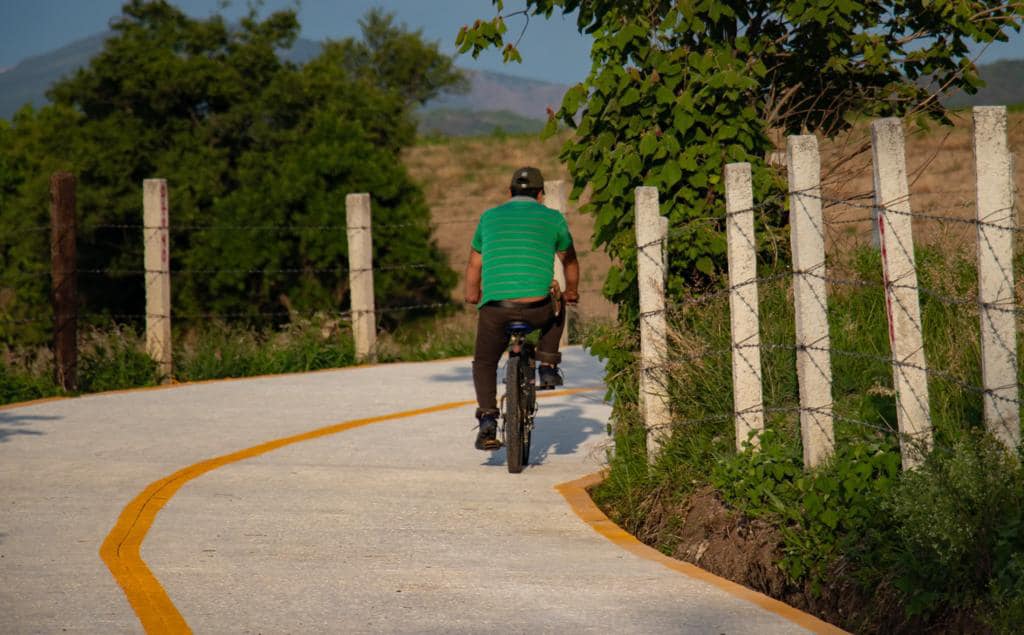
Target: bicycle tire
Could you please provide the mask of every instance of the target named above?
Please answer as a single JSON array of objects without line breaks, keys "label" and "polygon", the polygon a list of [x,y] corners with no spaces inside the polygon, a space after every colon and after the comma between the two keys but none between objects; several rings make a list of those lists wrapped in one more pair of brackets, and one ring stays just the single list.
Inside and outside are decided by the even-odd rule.
[{"label": "bicycle tire", "polygon": [[521,355],[514,359],[510,359],[507,365],[506,379],[505,418],[505,435],[508,473],[520,473],[524,468],[523,454],[525,423],[525,406],[522,389],[522,376]]},{"label": "bicycle tire", "polygon": [[522,397],[521,401],[523,438],[522,449],[522,462],[524,466],[529,465],[530,449],[532,434],[532,427],[529,423],[535,408],[535,387],[532,380],[535,373],[533,367],[533,347],[526,349],[527,355],[520,355],[520,386]]}]

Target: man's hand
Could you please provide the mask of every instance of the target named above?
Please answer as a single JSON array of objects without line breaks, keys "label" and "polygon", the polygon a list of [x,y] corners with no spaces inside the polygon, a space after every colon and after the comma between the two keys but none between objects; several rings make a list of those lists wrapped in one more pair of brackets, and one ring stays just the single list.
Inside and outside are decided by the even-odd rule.
[{"label": "man's hand", "polygon": [[474,290],[476,291],[467,290],[465,294],[465,302],[469,304],[476,304],[480,301],[481,293],[479,289]]},{"label": "man's hand", "polygon": [[558,255],[563,264],[566,284],[566,288],[562,293],[565,303],[574,305],[578,303],[579,298],[578,287],[580,276],[580,269],[575,248],[571,246],[564,252],[559,252]]}]

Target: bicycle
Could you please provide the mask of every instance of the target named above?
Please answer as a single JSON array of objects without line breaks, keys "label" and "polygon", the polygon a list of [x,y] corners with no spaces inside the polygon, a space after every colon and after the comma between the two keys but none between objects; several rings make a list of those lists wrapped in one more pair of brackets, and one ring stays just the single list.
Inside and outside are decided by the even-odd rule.
[{"label": "bicycle", "polygon": [[506,391],[501,400],[502,422],[501,430],[502,442],[506,449],[508,473],[520,473],[529,462],[530,446],[536,411],[536,363],[534,345],[526,339],[535,328],[524,322],[512,322],[505,326],[510,338],[505,382]]},{"label": "bicycle", "polygon": [[[536,390],[553,390],[554,386],[537,386],[535,345],[526,338],[535,328],[526,322],[514,321],[506,325],[509,341],[505,383],[506,391],[501,400],[501,411],[502,425],[500,431],[503,445],[506,449],[508,473],[519,473],[529,464],[530,446],[537,407]],[[552,286],[553,299],[563,312],[566,308],[556,284]]]}]

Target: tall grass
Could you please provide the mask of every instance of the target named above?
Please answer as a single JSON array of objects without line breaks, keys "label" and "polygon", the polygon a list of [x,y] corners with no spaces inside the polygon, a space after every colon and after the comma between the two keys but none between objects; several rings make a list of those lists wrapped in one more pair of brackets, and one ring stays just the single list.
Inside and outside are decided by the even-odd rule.
[{"label": "tall grass", "polygon": [[[733,419],[728,298],[722,296],[700,304],[683,303],[670,317],[672,433],[654,466],[648,465],[636,403],[637,363],[627,351],[635,350],[635,334],[616,326],[595,334],[589,345],[609,358],[617,431],[610,475],[594,496],[629,530],[668,550],[673,544],[672,528],[683,519],[654,518],[678,509],[694,489],[713,485],[727,504],[748,515],[771,519],[782,531],[784,557],[779,564],[792,584],[815,593],[827,592],[836,563],[844,563],[844,575],[862,581],[866,599],[858,616],[846,615],[848,627],[864,630],[931,628],[962,618],[986,628],[1008,623],[1022,610],[1012,593],[1024,588],[1024,524],[1012,505],[990,506],[989,515],[976,513],[971,506],[988,501],[976,484],[1000,480],[999,496],[1010,501],[1024,500],[1019,462],[990,459],[1000,454],[983,435],[981,382],[975,266],[964,256],[925,247],[916,251],[920,284],[931,291],[920,296],[925,352],[931,374],[927,384],[936,444],[925,469],[910,476],[899,472],[899,440],[881,268],[877,251],[860,247],[829,263],[829,274],[847,283],[830,285],[828,304],[837,456],[820,470],[808,473],[802,468],[792,289],[788,276],[760,285],[762,365],[767,430],[760,453],[736,453]],[[910,554],[921,546],[909,539],[931,527],[977,543],[973,577],[943,571]],[[1014,563],[1021,573],[1000,571],[998,581],[994,563]],[[892,590],[872,597],[869,585]],[[988,456],[988,460],[963,460],[963,456]],[[920,491],[929,493],[930,502],[922,502]],[[765,266],[763,277],[776,272]],[[943,544],[932,531],[933,544]]]},{"label": "tall grass", "polygon": [[[349,366],[356,363],[353,338],[348,324],[321,316],[295,322],[276,329],[257,329],[217,322],[175,330],[174,339],[174,380],[180,382],[301,372]],[[79,392],[85,393],[157,385],[167,378],[160,377],[156,364],[147,356],[141,335],[131,328],[121,325],[86,328],[79,340]],[[393,331],[379,333],[377,361],[381,362],[418,361],[468,355],[472,354],[474,330],[470,313],[461,313],[454,316],[412,319]],[[6,349],[0,364],[0,404],[11,403],[64,394],[53,380],[53,356],[45,347],[25,350]]]}]

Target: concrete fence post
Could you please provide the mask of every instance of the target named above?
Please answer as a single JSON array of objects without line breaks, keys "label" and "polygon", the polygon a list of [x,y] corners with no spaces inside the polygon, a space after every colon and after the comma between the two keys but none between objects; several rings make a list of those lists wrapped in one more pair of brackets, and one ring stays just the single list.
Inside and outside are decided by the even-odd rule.
[{"label": "concrete fence post", "polygon": [[78,315],[76,227],[76,180],[74,175],[66,172],[53,173],[50,182],[51,206],[51,298],[54,318],[53,331],[54,375],[57,384],[66,391],[75,391],[78,387]]},{"label": "concrete fence post", "polygon": [[732,349],[732,372],[736,443],[737,451],[742,451],[744,442],[750,441],[757,448],[764,423],[756,257],[756,240],[754,225],[751,167],[749,163],[732,163],[725,166],[725,187],[727,218],[726,226]]},{"label": "concrete fence post", "polygon": [[662,244],[665,240],[664,227],[660,215],[658,191],[653,187],[638,187],[635,191],[635,227],[637,247],[641,351],[640,396],[642,413],[647,432],[647,449],[650,463],[655,461],[665,440],[669,434],[670,416],[667,383],[669,374],[666,367],[668,359],[667,330]]},{"label": "concrete fence post", "polygon": [[376,336],[375,302],[374,295],[371,206],[370,194],[364,193],[355,193],[346,195],[346,216],[349,262],[349,269],[351,304],[351,313],[356,356],[357,360],[364,361],[372,359],[374,355]]},{"label": "concrete fence post", "polygon": [[820,179],[820,160],[817,139],[813,134],[787,137],[787,157],[790,198],[790,214],[797,369],[799,389],[801,432],[805,468],[814,468],[825,462],[834,453],[835,443],[833,420],[831,353],[828,319],[826,272]]},{"label": "concrete fence post", "polygon": [[921,463],[931,448],[932,440],[926,361],[924,351],[909,195],[902,124],[899,118],[887,118],[872,122],[873,171],[878,230],[883,268],[889,335],[892,356],[903,469],[912,469]]},{"label": "concrete fence post", "polygon": [[157,364],[159,373],[165,382],[173,379],[171,320],[171,290],[169,244],[169,197],[166,179],[145,179],[143,184],[144,230],[144,261],[146,288],[146,351]]},{"label": "concrete fence post", "polygon": [[[545,181],[545,205],[560,212],[565,216],[568,212],[568,199],[570,191],[569,183],[563,180]],[[565,326],[563,330],[560,342],[560,347],[568,346],[570,342],[570,331],[573,327],[572,320],[574,316],[572,310],[567,304],[565,308],[566,313]],[[564,267],[557,254],[554,259],[554,278],[558,282],[560,289],[565,290],[566,286]]]},{"label": "concrete fence post", "polygon": [[1013,256],[1014,231],[1016,226],[1014,203],[1014,180],[1011,157],[1008,146],[1006,107],[973,107],[974,149],[977,183],[978,291],[979,295],[982,374],[984,390],[984,413],[987,430],[1013,451],[1021,443],[1021,433],[1019,406],[1018,371]]},{"label": "concrete fence post", "polygon": [[663,277],[666,289],[668,285],[669,267],[669,249],[668,251],[669,242],[668,238],[670,225],[670,221],[668,217],[660,216],[659,218],[661,225],[660,231],[664,237],[662,244],[662,260],[664,276]]}]

